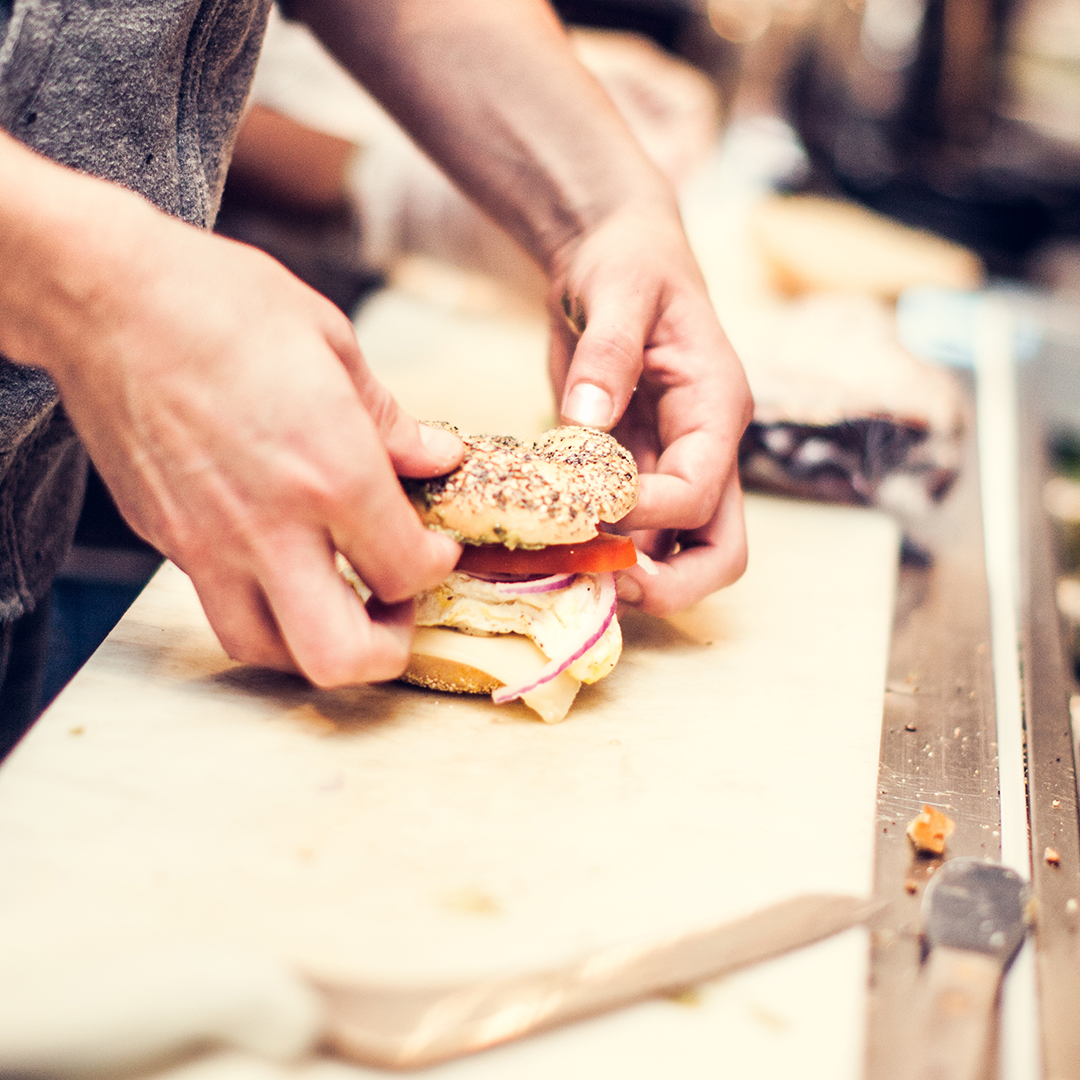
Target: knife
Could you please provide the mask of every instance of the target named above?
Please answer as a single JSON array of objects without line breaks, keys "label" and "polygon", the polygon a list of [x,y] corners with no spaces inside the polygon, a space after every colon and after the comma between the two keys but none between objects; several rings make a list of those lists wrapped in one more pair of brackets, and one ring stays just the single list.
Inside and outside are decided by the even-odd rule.
[{"label": "knife", "polygon": [[791,900],[740,920],[690,934],[605,949],[562,969],[445,988],[402,989],[384,985],[314,986],[282,960],[190,942],[169,941],[80,961],[65,955],[35,967],[34,978],[20,977],[0,992],[0,1075],[99,1079],[107,1075],[142,1075],[206,1051],[227,1048],[279,1061],[295,1060],[328,1042],[355,1059],[373,1065],[407,1068],[438,1061],[706,979],[812,942],[864,921],[881,906],[847,896],[813,895]]},{"label": "knife", "polygon": [[429,1065],[665,993],[673,992],[814,942],[869,920],[883,905],[864,899],[842,895],[816,894],[790,899],[741,919],[691,933],[611,947],[558,969],[450,987],[412,988],[344,986],[315,982],[328,1007],[328,1042],[336,1051],[362,1064],[402,1069]]},{"label": "knife", "polygon": [[925,943],[930,948],[924,971],[911,1075],[918,1080],[975,1080],[986,1067],[1001,980],[1026,937],[1025,907],[1029,888],[1016,872],[1002,865],[966,856],[947,860],[930,881],[922,905]]}]

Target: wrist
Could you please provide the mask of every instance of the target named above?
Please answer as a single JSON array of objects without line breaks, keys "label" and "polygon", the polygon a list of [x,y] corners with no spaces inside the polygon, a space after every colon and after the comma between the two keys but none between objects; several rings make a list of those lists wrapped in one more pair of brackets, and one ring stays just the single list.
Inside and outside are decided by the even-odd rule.
[{"label": "wrist", "polygon": [[561,309],[579,334],[585,328],[580,324],[587,314],[579,309],[579,292],[594,260],[589,254],[608,260],[633,251],[634,257],[640,257],[640,240],[648,235],[656,246],[653,253],[656,261],[671,258],[672,244],[689,254],[676,197],[667,182],[655,189],[640,190],[609,207],[597,207],[595,213],[581,216],[579,229],[568,234],[551,253],[547,266],[551,287],[551,303]]}]

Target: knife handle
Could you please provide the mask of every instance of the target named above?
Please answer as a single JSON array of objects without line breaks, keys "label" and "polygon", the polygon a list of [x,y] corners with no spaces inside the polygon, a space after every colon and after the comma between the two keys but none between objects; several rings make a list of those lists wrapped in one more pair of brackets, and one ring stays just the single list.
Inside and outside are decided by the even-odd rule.
[{"label": "knife handle", "polygon": [[937,945],[931,951],[924,974],[926,986],[915,1054],[919,1066],[914,1073],[918,1080],[981,1080],[987,1067],[989,1044],[1002,972],[1001,960],[975,951]]}]

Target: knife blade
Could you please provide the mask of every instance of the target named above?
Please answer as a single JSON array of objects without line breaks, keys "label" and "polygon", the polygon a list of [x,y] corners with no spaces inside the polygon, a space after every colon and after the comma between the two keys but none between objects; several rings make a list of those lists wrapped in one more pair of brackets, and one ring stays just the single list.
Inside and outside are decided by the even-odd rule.
[{"label": "knife blade", "polygon": [[456,986],[423,988],[343,986],[317,982],[328,1009],[328,1042],[340,1053],[360,1063],[401,1069],[425,1066],[692,985],[812,943],[867,921],[882,904],[846,895],[815,894],[797,897],[734,921],[693,932],[610,947],[558,969]]}]

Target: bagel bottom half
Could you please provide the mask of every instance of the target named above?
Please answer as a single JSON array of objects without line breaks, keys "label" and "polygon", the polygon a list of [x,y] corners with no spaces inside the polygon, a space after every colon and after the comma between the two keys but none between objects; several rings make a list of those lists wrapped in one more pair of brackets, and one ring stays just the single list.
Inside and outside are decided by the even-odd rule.
[{"label": "bagel bottom half", "polygon": [[[548,659],[532,641],[520,634],[501,634],[493,636],[479,636],[444,627],[418,627],[415,632],[412,655],[401,680],[428,689],[461,694],[487,695],[504,686],[528,683],[547,665]],[[545,722],[554,723],[565,719],[582,682],[566,670],[553,679],[522,695],[521,700]]]},{"label": "bagel bottom half", "polygon": [[432,652],[413,652],[408,666],[401,677],[402,681],[430,689],[451,693],[483,695],[491,693],[504,683],[488,673],[472,665],[441,655],[436,655]]}]

